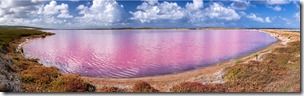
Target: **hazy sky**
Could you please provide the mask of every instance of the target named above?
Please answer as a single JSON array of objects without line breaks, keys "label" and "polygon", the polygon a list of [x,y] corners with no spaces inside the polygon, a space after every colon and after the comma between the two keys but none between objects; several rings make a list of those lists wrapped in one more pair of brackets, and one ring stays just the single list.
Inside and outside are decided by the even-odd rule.
[{"label": "hazy sky", "polygon": [[229,27],[252,28],[250,27],[259,28],[300,28],[300,4],[299,0],[192,0],[117,0],[0,0],[0,25],[7,25],[30,26],[49,28],[102,28],[137,27],[159,27],[163,28],[178,27],[183,28],[212,27]]}]

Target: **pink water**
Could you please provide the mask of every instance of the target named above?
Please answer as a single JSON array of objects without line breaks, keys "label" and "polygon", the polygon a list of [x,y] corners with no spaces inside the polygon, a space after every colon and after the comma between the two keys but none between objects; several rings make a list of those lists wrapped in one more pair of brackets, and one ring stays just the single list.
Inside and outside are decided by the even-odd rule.
[{"label": "pink water", "polygon": [[126,77],[139,77],[159,75],[174,73],[180,72],[210,65],[228,60],[251,53],[275,42],[277,40],[265,33],[254,31],[236,30],[226,31],[182,30],[47,30],[45,31],[57,33],[56,35],[50,36],[43,39],[35,39],[24,45],[24,55],[29,58],[39,58],[41,63],[47,66],[55,66],[63,72],[72,73],[76,73],[84,76],[97,77],[121,78]]}]

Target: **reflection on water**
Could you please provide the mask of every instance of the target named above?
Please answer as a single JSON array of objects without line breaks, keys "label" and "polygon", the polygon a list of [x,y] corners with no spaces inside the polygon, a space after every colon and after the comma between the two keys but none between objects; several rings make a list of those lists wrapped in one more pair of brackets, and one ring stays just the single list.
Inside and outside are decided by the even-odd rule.
[{"label": "reflection on water", "polygon": [[277,40],[265,33],[260,32],[239,30],[227,31],[213,31],[191,30],[47,30],[47,31],[56,33],[56,35],[47,37],[43,39],[36,39],[24,45],[24,53],[26,57],[35,58],[39,58],[41,63],[47,66],[55,66],[64,72],[78,73],[80,75],[96,77],[112,77],[116,78],[129,77],[140,77],[174,73],[214,64],[223,61],[244,55],[257,50],[275,42]]}]

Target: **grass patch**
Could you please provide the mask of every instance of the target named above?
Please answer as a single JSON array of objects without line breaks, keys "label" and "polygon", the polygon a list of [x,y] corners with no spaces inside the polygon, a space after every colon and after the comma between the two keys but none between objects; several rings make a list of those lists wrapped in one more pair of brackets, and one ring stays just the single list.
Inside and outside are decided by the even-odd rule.
[{"label": "grass patch", "polygon": [[233,60],[232,63],[237,64],[242,63],[246,60],[240,59],[235,59],[237,60]]}]

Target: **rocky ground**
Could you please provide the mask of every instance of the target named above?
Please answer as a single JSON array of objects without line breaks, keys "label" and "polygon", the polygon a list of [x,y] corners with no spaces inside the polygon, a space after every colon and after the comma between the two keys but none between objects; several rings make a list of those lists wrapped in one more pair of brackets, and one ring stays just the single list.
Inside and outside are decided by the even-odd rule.
[{"label": "rocky ground", "polygon": [[12,62],[10,60],[6,60],[3,55],[4,54],[1,54],[0,59],[0,92],[19,92],[21,90],[20,86],[20,82],[18,78],[18,73],[17,73],[15,69],[14,71],[12,64],[11,66]]}]

